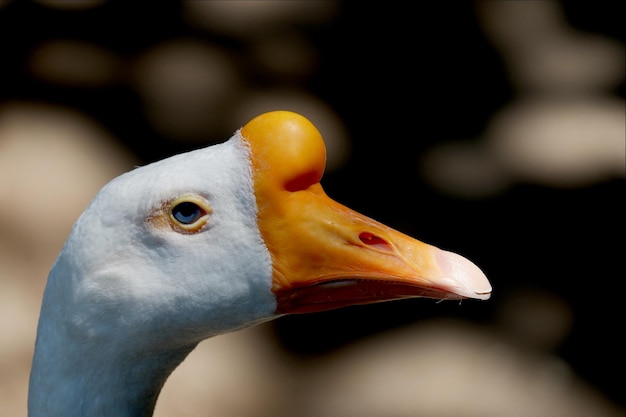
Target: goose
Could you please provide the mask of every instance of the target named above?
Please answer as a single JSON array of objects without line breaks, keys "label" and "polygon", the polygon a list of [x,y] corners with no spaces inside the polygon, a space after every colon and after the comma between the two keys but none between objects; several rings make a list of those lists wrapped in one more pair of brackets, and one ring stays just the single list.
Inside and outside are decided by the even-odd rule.
[{"label": "goose", "polygon": [[68,238],[51,269],[42,300],[29,383],[28,417],[117,416],[152,416],[160,392],[168,376],[202,340],[262,323],[289,314],[313,313],[348,306],[415,297],[487,300],[492,287],[481,269],[466,258],[415,239],[348,208],[328,197],[320,183],[325,167],[326,149],[320,132],[307,118],[297,113],[280,110],[257,115],[224,142],[177,155],[132,170],[110,181],[101,189],[74,224]]}]

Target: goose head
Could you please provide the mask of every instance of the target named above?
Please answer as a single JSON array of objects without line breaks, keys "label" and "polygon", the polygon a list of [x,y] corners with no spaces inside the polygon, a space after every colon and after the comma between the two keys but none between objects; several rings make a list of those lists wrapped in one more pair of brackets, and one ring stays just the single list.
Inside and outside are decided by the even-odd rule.
[{"label": "goose head", "polygon": [[[224,143],[178,155],[133,170],[111,181],[99,192],[74,225],[68,239],[50,273],[42,305],[31,379],[30,410],[57,409],[50,399],[82,394],[85,410],[105,409],[107,401],[127,404],[126,410],[151,408],[166,377],[201,339],[249,326],[286,314],[316,312],[352,305],[415,297],[428,297],[440,299],[488,299],[492,288],[480,269],[464,257],[423,243],[343,206],[328,197],[320,184],[325,166],[325,145],[319,132],[306,118],[292,112],[280,111],[263,114],[249,122]],[[110,385],[131,385],[118,394]],[[113,370],[105,371],[96,364],[105,362]]]}]

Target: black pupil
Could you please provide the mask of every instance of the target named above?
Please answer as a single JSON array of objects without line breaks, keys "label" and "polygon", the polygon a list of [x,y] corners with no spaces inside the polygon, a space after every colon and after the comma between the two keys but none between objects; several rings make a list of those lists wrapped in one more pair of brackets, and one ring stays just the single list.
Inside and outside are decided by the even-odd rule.
[{"label": "black pupil", "polygon": [[175,219],[180,222],[184,224],[189,224],[193,223],[203,216],[204,213],[200,207],[194,203],[190,202],[182,202],[174,207],[172,210],[172,214]]}]

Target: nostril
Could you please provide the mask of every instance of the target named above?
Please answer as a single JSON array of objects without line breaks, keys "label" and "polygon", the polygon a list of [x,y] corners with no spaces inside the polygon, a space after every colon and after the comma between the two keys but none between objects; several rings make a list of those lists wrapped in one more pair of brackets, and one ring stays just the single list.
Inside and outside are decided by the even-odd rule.
[{"label": "nostril", "polygon": [[359,239],[365,244],[369,246],[374,246],[380,249],[389,250],[390,246],[388,242],[381,237],[377,236],[370,232],[361,232],[359,235]]}]

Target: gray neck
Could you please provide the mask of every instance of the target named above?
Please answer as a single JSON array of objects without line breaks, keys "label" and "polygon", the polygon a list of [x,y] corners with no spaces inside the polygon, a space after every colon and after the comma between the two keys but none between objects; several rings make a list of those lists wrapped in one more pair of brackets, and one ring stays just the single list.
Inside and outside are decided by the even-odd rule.
[{"label": "gray neck", "polygon": [[66,308],[70,302],[50,302],[59,299],[47,294],[55,288],[47,288],[42,307],[29,386],[28,417],[94,417],[105,416],[134,417],[148,417],[152,415],[157,398],[168,376],[196,346],[197,342],[190,342],[186,345],[168,345],[164,343],[155,343],[117,331],[100,334],[91,327],[77,325]]},{"label": "gray neck", "polygon": [[[139,352],[129,351],[117,345],[105,350],[100,346],[72,346],[66,339],[53,337],[59,335],[39,333],[32,368],[29,390],[28,417],[50,417],[61,416],[66,417],[91,416],[147,417],[152,416],[157,398],[166,380],[171,373],[196,346],[191,346],[174,351],[162,352],[151,351]],[[114,349],[118,350],[114,356],[105,353]]]}]

